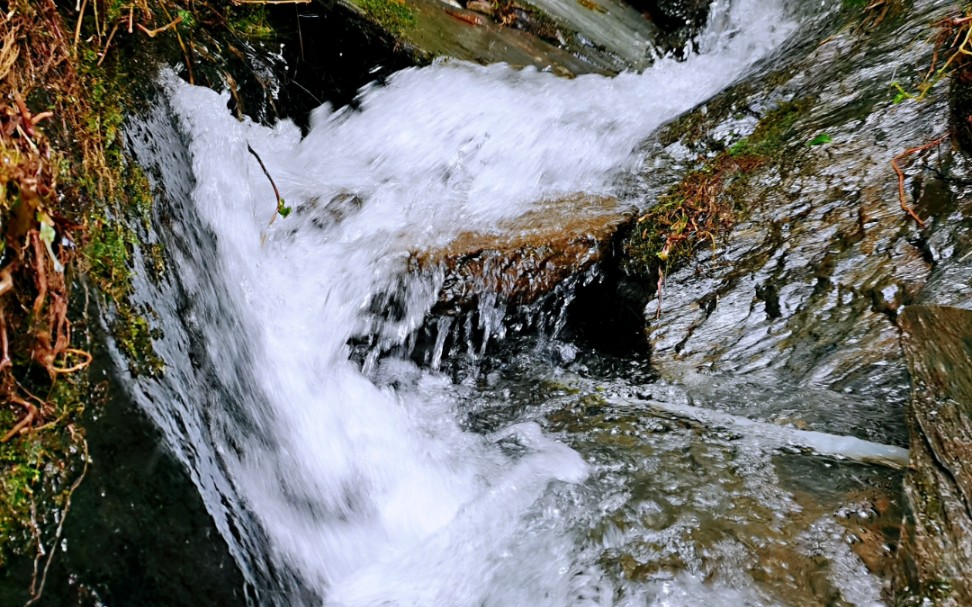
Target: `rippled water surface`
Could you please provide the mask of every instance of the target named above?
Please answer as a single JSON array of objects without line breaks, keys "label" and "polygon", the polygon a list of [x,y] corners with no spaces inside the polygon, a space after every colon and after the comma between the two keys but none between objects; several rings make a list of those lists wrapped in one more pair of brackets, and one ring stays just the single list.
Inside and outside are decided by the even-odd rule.
[{"label": "rippled water surface", "polygon": [[[651,399],[691,406],[685,390],[661,390],[641,359],[618,360],[592,353],[557,335],[556,310],[543,338],[511,342],[492,360],[440,341],[431,365],[419,366],[408,357],[410,340],[427,319],[444,277],[439,273],[408,274],[410,252],[446,244],[462,231],[488,232],[540,201],[576,193],[611,194],[622,173],[641,162],[634,150],[655,128],[727,86],[787,41],[797,27],[784,6],[769,0],[738,0],[729,8],[718,4],[698,55],[682,63],[663,59],[644,74],[566,79],[534,71],[446,62],[398,73],[384,86],[362,91],[360,110],[319,108],[305,139],[291,123],[268,128],[235,120],[226,108],[227,96],[165,78],[166,98],[130,132],[135,152],[167,194],[153,237],[166,245],[175,269],[167,279],[138,285],[139,298],[156,311],[163,336],[154,345],[168,365],[164,376],[137,380],[137,396],[189,471],[259,603],[354,605],[751,605],[877,604],[881,585],[851,546],[893,508],[881,501],[889,483],[872,468],[793,453],[733,424],[710,424],[648,406]],[[502,333],[503,302],[482,303],[479,331]],[[293,214],[274,220],[274,190],[247,146],[263,159]],[[762,420],[799,426],[799,419]]]}]

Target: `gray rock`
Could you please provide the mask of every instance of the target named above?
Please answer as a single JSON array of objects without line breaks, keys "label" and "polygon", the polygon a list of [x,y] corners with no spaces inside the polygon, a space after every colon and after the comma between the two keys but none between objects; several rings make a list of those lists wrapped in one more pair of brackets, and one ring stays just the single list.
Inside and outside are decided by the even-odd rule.
[{"label": "gray rock", "polygon": [[[886,20],[872,30],[846,26],[810,50],[795,49],[771,70],[740,85],[671,124],[646,148],[647,155],[683,172],[712,165],[733,144],[781,122],[779,108],[791,108],[756,167],[727,176],[719,201],[735,212],[733,227],[696,246],[690,258],[670,267],[649,253],[639,261],[633,253],[644,247],[635,233],[626,241],[628,279],[651,289],[661,270],[666,275],[662,292],[645,304],[646,331],[655,365],[671,380],[701,372],[713,382],[745,383],[748,395],[759,385],[768,400],[808,391],[851,402],[866,421],[842,429],[869,440],[905,444],[902,410],[907,399],[907,369],[898,338],[897,313],[905,305],[925,300],[947,303],[970,299],[967,256],[972,247],[967,224],[972,199],[964,182],[967,161],[947,143],[903,160],[909,204],[927,221],[922,229],[900,209],[891,159],[903,151],[934,139],[948,130],[947,86],[936,87],[926,100],[893,104],[888,83],[931,61],[932,45],[914,42],[928,39],[933,22],[951,8],[947,1],[917,1],[907,19]],[[664,193],[673,170],[645,170],[645,191]],[[821,133],[831,141],[809,145]],[[732,402],[729,387],[719,395]],[[755,124],[739,117],[757,115]],[[668,181],[653,182],[654,173]]]},{"label": "gray rock", "polygon": [[487,3],[476,0],[340,0],[347,6],[390,34],[420,60],[436,57],[450,57],[482,63],[505,62],[515,66],[530,66],[568,76],[589,73],[615,73],[626,70],[640,70],[649,66],[656,57],[671,52],[681,52],[689,39],[699,32],[705,22],[710,0],[684,0],[649,2],[650,6],[624,0],[522,0],[518,2],[502,1]]}]

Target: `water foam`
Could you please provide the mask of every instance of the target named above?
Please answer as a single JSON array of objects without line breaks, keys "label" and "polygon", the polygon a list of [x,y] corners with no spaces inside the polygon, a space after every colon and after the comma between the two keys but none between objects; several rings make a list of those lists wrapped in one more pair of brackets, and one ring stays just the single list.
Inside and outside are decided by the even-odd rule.
[{"label": "water foam", "polygon": [[[349,360],[348,340],[379,330],[388,342],[402,341],[423,322],[439,287],[435,281],[402,278],[409,250],[448,241],[462,230],[489,231],[501,220],[524,213],[534,202],[578,192],[608,195],[619,174],[637,164],[636,146],[658,126],[730,84],[752,64],[779,46],[794,29],[778,2],[738,0],[729,7],[717,2],[700,54],[683,63],[663,59],[645,73],[560,79],[548,73],[445,61],[395,74],[386,85],[362,91],[359,110],[319,108],[305,139],[290,122],[271,129],[234,119],[226,109],[227,96],[169,79],[170,104],[189,143],[194,181],[191,197],[201,223],[215,235],[216,259],[186,259],[179,272],[212,282],[211,297],[229,300],[219,308],[235,315],[232,334],[203,326],[208,356],[229,401],[207,417],[232,416],[234,408],[259,421],[244,437],[212,432],[223,482],[195,474],[215,518],[226,517],[222,502],[237,499],[256,515],[273,559],[296,572],[304,585],[339,605],[564,605],[573,600],[571,581],[581,578],[563,512],[547,506],[542,496],[585,479],[586,465],[576,452],[544,436],[536,426],[519,425],[491,437],[463,431],[455,419],[464,388],[404,361],[386,360],[369,376]],[[246,146],[257,150],[295,214],[268,225],[276,199],[266,177]],[[390,292],[400,293],[402,311],[391,320],[372,311],[375,297]],[[243,536],[257,532],[243,520]],[[165,382],[192,372],[178,369]],[[240,543],[223,530],[231,546]]]}]

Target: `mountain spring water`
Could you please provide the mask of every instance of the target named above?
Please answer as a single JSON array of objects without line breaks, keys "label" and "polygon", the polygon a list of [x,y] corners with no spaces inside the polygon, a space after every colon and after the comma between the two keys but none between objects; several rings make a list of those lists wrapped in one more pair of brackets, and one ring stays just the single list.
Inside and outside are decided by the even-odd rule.
[{"label": "mountain spring water", "polygon": [[[653,471],[649,457],[612,461],[544,428],[539,417],[510,417],[486,431],[472,431],[462,422],[472,409],[504,408],[510,390],[486,391],[394,355],[373,358],[363,367],[352,355],[351,340],[371,338],[383,352],[403,343],[425,322],[444,277],[406,272],[410,252],[445,245],[461,231],[491,232],[501,221],[523,214],[539,201],[575,194],[613,194],[620,176],[638,166],[637,146],[659,126],[726,87],[783,44],[798,27],[780,0],[716,2],[698,54],[681,63],[665,58],[643,73],[561,79],[549,73],[446,61],[397,73],[383,86],[365,87],[358,109],[319,107],[304,138],[290,122],[270,128],[235,119],[226,108],[227,96],[163,76],[164,100],[129,130],[133,148],[167,198],[149,237],[167,245],[172,274],[154,283],[143,277],[136,286],[139,300],[153,309],[161,334],[153,345],[168,365],[162,377],[134,379],[134,393],[191,475],[259,604],[396,605],[714,605],[777,604],[771,590],[752,585],[743,558],[726,558],[737,565],[713,576],[689,565],[679,574],[616,576],[608,565],[633,539],[667,533],[685,563],[696,562],[681,518],[642,530],[610,519],[636,502],[631,470]],[[745,454],[760,503],[783,512],[799,509],[761,466],[762,451]],[[876,600],[875,585],[847,552],[845,576],[863,605]],[[274,190],[247,146],[256,150],[294,213],[274,220]],[[375,307],[390,292],[401,309],[388,315]]]}]

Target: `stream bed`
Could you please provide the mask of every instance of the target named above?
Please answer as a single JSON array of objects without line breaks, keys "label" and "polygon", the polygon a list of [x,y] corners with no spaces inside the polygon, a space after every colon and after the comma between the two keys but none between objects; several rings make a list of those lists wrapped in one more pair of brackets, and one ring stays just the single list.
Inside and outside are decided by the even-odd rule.
[{"label": "stream bed", "polygon": [[[684,61],[661,59],[643,73],[563,79],[549,73],[450,61],[404,70],[362,91],[354,107],[315,109],[306,136],[290,121],[271,128],[236,119],[227,108],[229,97],[161,74],[159,99],[127,129],[130,147],[159,194],[151,225],[139,228],[146,247],[136,253],[136,305],[150,317],[154,346],[165,371],[126,377],[133,398],[157,427],[173,457],[187,472],[243,580],[245,602],[264,605],[833,605],[880,605],[898,521],[904,434],[901,411],[854,405],[822,393],[768,399],[769,392],[702,376],[658,378],[645,352],[603,352],[572,331],[568,318],[577,290],[600,279],[596,269],[515,315],[502,300],[486,297],[458,317],[432,314],[447,277],[441,269],[409,272],[413,253],[447,245],[464,232],[490,233],[543,202],[577,195],[617,197],[636,207],[641,203],[626,178],[646,161],[639,147],[656,129],[772,60],[807,27],[836,9],[836,1],[808,7],[777,0],[716,2],[697,54]],[[844,436],[856,437],[865,456],[842,452]],[[160,268],[145,251],[164,246],[167,264]],[[433,335],[427,357],[416,348],[417,334]],[[291,213],[275,216],[276,187]],[[118,369],[129,366],[120,351],[112,351]],[[783,379],[770,374],[760,379],[764,387]]]}]

